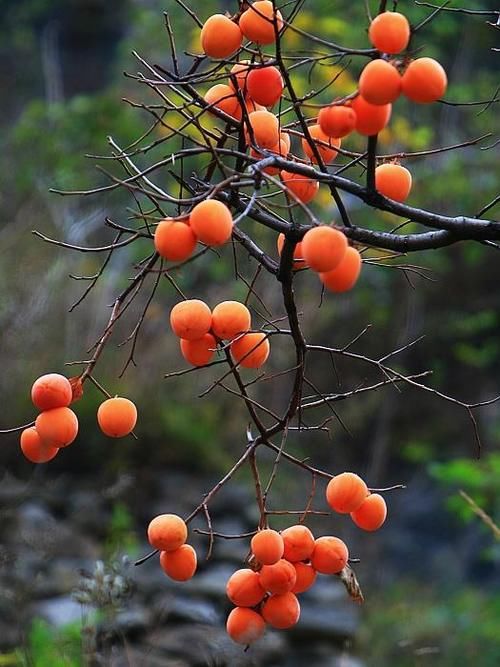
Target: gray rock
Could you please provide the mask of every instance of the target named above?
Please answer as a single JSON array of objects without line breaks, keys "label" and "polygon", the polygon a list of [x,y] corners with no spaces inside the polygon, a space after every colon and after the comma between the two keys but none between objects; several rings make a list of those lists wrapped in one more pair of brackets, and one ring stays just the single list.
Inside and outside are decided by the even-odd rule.
[{"label": "gray rock", "polygon": [[214,598],[221,600],[226,599],[226,585],[229,578],[235,570],[234,566],[222,563],[214,565],[205,571],[199,574],[189,581],[184,584],[184,589],[191,593]]},{"label": "gray rock", "polygon": [[154,609],[160,620],[177,621],[192,623],[201,623],[207,625],[222,625],[223,621],[220,609],[211,603],[200,598],[192,598],[171,595],[163,596],[155,601]]}]

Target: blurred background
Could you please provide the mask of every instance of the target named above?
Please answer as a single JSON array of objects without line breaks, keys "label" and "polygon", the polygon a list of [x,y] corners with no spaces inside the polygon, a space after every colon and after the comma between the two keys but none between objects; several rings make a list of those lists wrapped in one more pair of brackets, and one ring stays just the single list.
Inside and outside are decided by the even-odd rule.
[{"label": "blurred background", "polygon": [[[228,575],[243,564],[249,546],[243,541],[216,540],[213,558],[205,563],[206,539],[193,533],[201,572],[185,586],[168,581],[154,559],[136,569],[130,563],[148,551],[144,530],[152,516],[166,511],[187,515],[242,452],[248,418],[235,398],[219,390],[202,400],[196,398],[216,376],[211,371],[165,380],[162,375],[185,367],[168,325],[168,312],[179,297],[166,279],[147,310],[133,364],[121,376],[131,345],[118,346],[133,329],[154,285],[151,279],[116,330],[94,374],[110,392],[130,397],[139,406],[138,439],[109,440],[98,431],[95,414],[102,397],[90,384],[75,409],[81,422],[78,440],[48,465],[33,466],[21,456],[17,434],[2,435],[0,454],[0,665],[145,665],[175,667],[210,665],[258,665],[328,667],[499,665],[500,656],[499,542],[458,492],[462,488],[498,524],[500,517],[500,403],[475,412],[483,444],[480,461],[469,418],[461,407],[405,387],[384,389],[337,405],[348,433],[333,419],[330,437],[305,432],[288,439],[291,452],[333,472],[356,470],[373,487],[405,483],[408,489],[388,494],[389,520],[377,534],[363,534],[342,517],[310,522],[316,533],[338,533],[362,562],[355,568],[367,601],[362,607],[349,600],[340,582],[324,576],[303,599],[301,623],[290,632],[271,633],[247,654],[225,637],[224,626],[228,605],[223,592]],[[86,299],[69,313],[89,282],[69,278],[97,273],[104,256],[53,247],[32,235],[32,229],[76,245],[106,246],[115,234],[102,225],[106,216],[127,225],[134,201],[121,191],[90,197],[59,197],[48,188],[84,189],[108,182],[85,154],[109,154],[108,134],[123,147],[135,141],[152,122],[148,114],[123,102],[151,100],[150,92],[122,73],[141,70],[131,51],[166,67],[170,58],[163,14],[167,10],[181,51],[199,51],[197,28],[186,12],[173,0],[0,0],[0,33],[2,112],[0,123],[0,355],[1,429],[23,424],[35,417],[28,392],[35,377],[48,372],[77,373],[64,363],[84,358],[106,324],[112,302],[151,247],[144,239],[116,253]],[[424,339],[395,360],[399,368],[414,372],[433,370],[430,386],[469,402],[485,400],[500,392],[499,290],[500,266],[495,249],[471,243],[403,258],[399,263],[420,266],[431,280],[393,268],[367,264],[353,294],[321,297],[317,279],[304,272],[297,277],[297,297],[308,341],[343,346],[371,323],[372,327],[354,349],[376,359],[422,335]],[[409,204],[453,215],[474,215],[498,194],[498,105],[417,107],[398,100],[390,126],[379,138],[382,151],[423,151],[493,134],[474,147],[406,161],[415,179]],[[491,100],[498,85],[497,31],[486,23],[494,18],[443,12],[415,41],[447,68],[450,84],[446,99],[455,102]],[[365,2],[306,0],[297,20],[297,26],[347,46],[367,47]],[[209,304],[245,296],[245,286],[234,282],[231,250],[208,256],[175,277],[188,296],[205,298]],[[215,499],[212,508],[215,531],[234,534],[256,529],[257,513],[249,474],[244,470]],[[322,358],[310,357],[308,373],[323,390],[347,390],[378,378],[361,365],[340,363],[336,373]],[[310,490],[310,476],[282,464],[270,504],[276,509],[305,507]],[[397,223],[392,216],[365,209],[347,198],[352,217],[359,224],[387,231]],[[361,64],[354,62],[321,101],[353,91]],[[283,406],[288,384],[259,384],[256,395],[267,405]],[[268,367],[271,373],[292,366],[292,349],[275,342]],[[284,313],[276,286],[262,278],[258,291],[277,318]],[[194,5],[202,21],[216,11],[235,10],[236,2],[207,0]],[[244,229],[275,255],[275,237],[248,220]],[[397,6],[415,24],[429,14],[430,9],[405,0]],[[326,221],[335,215],[328,193],[321,193],[316,212]],[[308,49],[307,42],[294,33],[284,38],[287,49]],[[172,143],[137,161],[142,165],[170,154]],[[332,77],[333,66],[312,74],[317,87]],[[300,92],[308,90],[307,72],[296,72],[294,80]],[[469,0],[470,9],[495,9],[494,2]],[[344,145],[353,150],[364,150],[361,140],[349,138]],[[171,176],[156,173],[157,184],[170,187]],[[273,527],[282,528],[291,520],[279,517]],[[313,415],[318,422],[330,415],[326,410]],[[323,509],[320,488],[315,506]],[[263,457],[264,472],[272,463]]]}]

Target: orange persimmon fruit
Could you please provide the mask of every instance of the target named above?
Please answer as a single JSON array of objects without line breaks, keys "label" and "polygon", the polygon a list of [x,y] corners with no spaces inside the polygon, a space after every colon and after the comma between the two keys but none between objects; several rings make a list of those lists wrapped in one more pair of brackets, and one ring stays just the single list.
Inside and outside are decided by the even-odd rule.
[{"label": "orange persimmon fruit", "polygon": [[366,483],[359,476],[354,473],[348,472],[344,472],[332,478],[327,486],[326,493],[326,499],[329,506],[338,513],[347,514],[357,510],[369,493]]},{"label": "orange persimmon fruit", "polygon": [[407,47],[410,37],[410,26],[405,16],[397,12],[385,11],[374,18],[369,27],[369,39],[375,48],[384,53],[395,54],[400,52]]},{"label": "orange persimmon fruit", "polygon": [[367,136],[375,135],[382,131],[386,126],[390,119],[392,111],[392,104],[382,105],[374,105],[367,102],[361,95],[357,95],[351,102],[351,106],[356,114],[356,121],[355,130],[360,134]]},{"label": "orange persimmon fruit", "polygon": [[293,563],[296,571],[296,582],[294,586],[291,590],[292,593],[299,594],[304,592],[313,586],[317,577],[317,573],[310,563],[298,562]]},{"label": "orange persimmon fruit", "polygon": [[366,531],[374,531],[379,529],[385,521],[387,514],[387,507],[384,498],[379,494],[374,493],[367,496],[358,509],[350,513],[353,522],[360,528]]},{"label": "orange persimmon fruit", "polygon": [[251,644],[261,638],[264,634],[266,625],[262,616],[255,611],[246,607],[235,607],[229,614],[226,624],[226,631],[233,641],[246,646]]},{"label": "orange persimmon fruit", "polygon": [[[286,186],[289,191],[299,200],[303,203],[306,204],[313,200],[319,190],[319,185],[318,181],[310,178],[301,174],[297,174],[283,170],[280,173],[281,180]],[[294,198],[290,197],[291,203],[294,203]]]},{"label": "orange persimmon fruit", "polygon": [[265,591],[262,585],[259,573],[248,568],[244,568],[235,571],[228,580],[226,586],[226,594],[233,604],[239,607],[253,607],[260,603],[265,595]]},{"label": "orange persimmon fruit", "polygon": [[[316,145],[319,153],[323,161],[328,164],[334,160],[338,153],[337,149],[341,146],[341,139],[337,137],[331,137],[324,133],[319,124],[314,124],[308,128],[309,132],[313,141]],[[302,137],[302,147],[307,157],[313,162],[317,162],[316,158],[310,145],[306,138]]]},{"label": "orange persimmon fruit", "polygon": [[196,552],[192,546],[188,544],[183,544],[177,549],[170,551],[162,551],[160,554],[160,565],[164,572],[173,580],[183,582],[189,580],[194,576],[197,566],[197,557]]},{"label": "orange persimmon fruit", "polygon": [[428,57],[424,57],[411,61],[405,71],[402,78],[402,91],[405,96],[414,102],[419,103],[431,103],[441,98],[447,90],[447,76],[443,67],[434,59]]},{"label": "orange persimmon fruit", "polygon": [[302,561],[306,560],[310,557],[314,547],[314,537],[309,528],[301,524],[296,524],[284,529],[281,534],[284,542],[284,557],[287,561],[294,562]]},{"label": "orange persimmon fruit", "polygon": [[249,145],[252,141],[252,133],[255,144],[261,148],[272,149],[278,145],[280,140],[280,135],[279,122],[277,116],[266,110],[259,110],[250,113],[248,118],[251,128],[251,132],[246,127],[246,138]]},{"label": "orange persimmon fruit", "polygon": [[207,104],[227,114],[236,120],[241,120],[242,112],[238,98],[235,94],[234,90],[231,86],[224,84],[216,84],[209,89],[204,95],[204,99]]},{"label": "orange persimmon fruit", "polygon": [[369,104],[378,105],[384,105],[394,102],[399,96],[401,92],[402,82],[402,78],[397,68],[390,63],[382,59],[376,59],[367,64],[361,73],[358,84],[360,94]]},{"label": "orange persimmon fruit", "polygon": [[270,343],[265,333],[256,332],[245,334],[231,343],[230,350],[234,361],[241,366],[247,368],[260,368],[266,362],[270,352]]},{"label": "orange persimmon fruit", "polygon": [[218,304],[212,311],[212,332],[219,338],[225,340],[230,340],[239,334],[248,331],[251,327],[251,315],[249,310],[243,303],[236,301],[225,301]]},{"label": "orange persimmon fruit", "polygon": [[152,547],[161,551],[170,552],[175,551],[185,544],[188,533],[187,526],[183,519],[177,515],[173,514],[162,514],[153,518],[149,524],[147,531],[148,540]]},{"label": "orange persimmon fruit", "polygon": [[246,38],[258,44],[264,45],[273,43],[275,40],[275,23],[279,32],[283,25],[282,15],[279,10],[274,13],[273,3],[269,0],[257,0],[242,14],[239,20],[239,26],[241,31]]},{"label": "orange persimmon fruit", "polygon": [[248,75],[250,71],[250,60],[242,60],[233,65],[230,71],[229,85],[234,89],[233,76],[237,86],[242,92],[246,93],[246,84]]},{"label": "orange persimmon fruit", "polygon": [[202,28],[201,33],[201,43],[204,53],[211,58],[226,58],[239,49],[243,40],[243,36],[238,24],[234,22],[226,16],[221,14],[214,14],[207,19]]},{"label": "orange persimmon fruit", "polygon": [[180,338],[188,340],[195,340],[200,338],[210,331],[212,320],[212,315],[210,309],[206,303],[197,299],[192,299],[179,302],[173,307],[170,314],[170,322],[173,332]]},{"label": "orange persimmon fruit", "polygon": [[20,437],[20,447],[25,457],[30,461],[34,463],[44,463],[53,459],[59,453],[59,448],[53,446],[48,442],[42,441],[35,427],[30,427],[23,430]]},{"label": "orange persimmon fruit", "polygon": [[71,444],[75,439],[78,433],[78,419],[74,412],[68,407],[58,407],[41,412],[36,419],[35,423],[35,427],[41,440],[54,447],[61,448]]},{"label": "orange persimmon fruit", "polygon": [[356,122],[356,114],[352,107],[345,105],[331,105],[321,109],[318,115],[318,123],[323,133],[329,137],[343,138],[349,134],[354,130]]},{"label": "orange persimmon fruit", "polygon": [[220,246],[227,242],[231,237],[233,225],[233,219],[230,209],[222,202],[212,199],[208,199],[195,205],[190,214],[190,225],[199,240],[203,243],[209,246]]},{"label": "orange persimmon fruit", "polygon": [[283,594],[278,594],[270,596],[262,606],[262,615],[264,619],[268,624],[277,629],[286,629],[291,627],[298,622],[300,615],[300,604],[295,594],[291,592],[287,592]]},{"label": "orange persimmon fruit", "polygon": [[296,582],[297,575],[294,566],[287,559],[282,558],[275,563],[270,565],[264,565],[259,573],[261,586],[266,591],[273,594],[282,594],[292,590]]},{"label": "orange persimmon fruit", "polygon": [[266,107],[273,106],[281,97],[284,85],[282,77],[279,69],[273,66],[268,66],[264,67],[251,69],[246,79],[248,95],[256,102]]},{"label": "orange persimmon fruit", "polygon": [[344,255],[339,264],[334,269],[327,272],[323,272],[319,274],[320,280],[327,289],[333,292],[340,293],[348,291],[353,288],[357,281],[361,271],[362,263],[361,255],[355,248],[348,246]]},{"label": "orange persimmon fruit", "polygon": [[71,384],[69,380],[64,376],[56,373],[51,373],[40,376],[33,384],[31,390],[31,398],[34,405],[41,411],[56,408],[69,406],[72,401],[73,395]]},{"label": "orange persimmon fruit", "polygon": [[197,241],[195,233],[187,222],[180,221],[169,219],[164,219],[157,225],[154,236],[154,242],[155,248],[161,257],[170,261],[183,261],[191,256],[195,248]]},{"label": "orange persimmon fruit", "polygon": [[200,338],[192,340],[180,339],[180,347],[182,355],[187,362],[197,367],[206,365],[211,361],[215,353],[217,344],[214,336],[210,333],[206,333]]},{"label": "orange persimmon fruit", "polygon": [[399,202],[404,202],[409,195],[412,185],[412,177],[410,171],[401,165],[392,163],[384,163],[375,168],[375,187],[380,194]]},{"label": "orange persimmon fruit", "polygon": [[318,572],[325,574],[337,574],[347,565],[349,554],[346,544],[339,538],[332,536],[324,536],[316,539],[314,549],[311,558],[312,567]]},{"label": "orange persimmon fruit", "polygon": [[97,413],[97,419],[99,426],[104,433],[110,437],[123,437],[131,433],[135,426],[137,421],[137,409],[134,403],[129,399],[122,397],[114,397],[107,400],[100,404]]},{"label": "orange persimmon fruit", "polygon": [[304,236],[302,240],[302,250],[304,258],[308,266],[315,271],[320,272],[330,271],[339,265],[347,249],[347,238],[343,233],[331,227],[324,225],[311,228]]},{"label": "orange persimmon fruit", "polygon": [[276,563],[282,558],[284,550],[284,544],[282,536],[277,531],[270,529],[264,529],[257,532],[251,539],[251,548],[252,552],[261,565],[272,565]]},{"label": "orange persimmon fruit", "polygon": [[[308,267],[303,259],[302,246],[302,242],[298,242],[295,247],[293,257],[294,257],[293,268],[295,269],[306,268]],[[280,233],[277,239],[277,247],[279,255],[281,255],[285,240],[285,237],[283,233]]]}]

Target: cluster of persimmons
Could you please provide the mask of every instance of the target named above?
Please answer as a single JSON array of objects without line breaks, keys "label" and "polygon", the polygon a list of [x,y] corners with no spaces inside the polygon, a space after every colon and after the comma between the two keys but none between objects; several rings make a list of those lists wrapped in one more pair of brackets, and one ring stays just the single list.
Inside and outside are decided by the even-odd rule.
[{"label": "cluster of persimmons", "polygon": [[[69,445],[76,439],[79,426],[77,416],[69,406],[81,397],[83,389],[78,378],[69,379],[57,373],[51,373],[39,377],[32,386],[31,393],[32,402],[40,412],[33,425],[21,431],[20,442],[21,450],[26,458],[35,463],[44,463],[53,459],[61,449]],[[102,432],[110,437],[122,437],[132,432],[137,420],[137,410],[133,402],[124,397],[114,397],[106,400],[98,407],[97,420]]]},{"label": "cluster of persimmons", "polygon": [[[297,596],[310,588],[315,582],[318,574],[331,575],[339,574],[349,562],[349,551],[345,542],[336,536],[328,535],[315,538],[309,528],[302,524],[295,524],[279,532],[269,528],[260,529],[251,539],[248,567],[236,570],[227,581],[226,592],[229,599],[234,606],[228,617],[226,626],[228,634],[235,642],[248,645],[259,639],[263,634],[267,625],[277,629],[287,629],[296,624],[300,616],[300,604]],[[349,514],[356,525],[365,531],[374,531],[381,527],[385,520],[387,512],[386,504],[381,495],[369,491],[365,482],[354,473],[346,472],[331,478],[326,489],[326,501],[331,509],[340,514]],[[177,581],[187,581],[195,574],[197,566],[197,556],[192,546],[186,544],[188,530],[183,518],[172,514],[165,514],[155,517],[150,523],[148,529],[148,539],[152,547],[160,551],[160,566],[169,577]]]}]

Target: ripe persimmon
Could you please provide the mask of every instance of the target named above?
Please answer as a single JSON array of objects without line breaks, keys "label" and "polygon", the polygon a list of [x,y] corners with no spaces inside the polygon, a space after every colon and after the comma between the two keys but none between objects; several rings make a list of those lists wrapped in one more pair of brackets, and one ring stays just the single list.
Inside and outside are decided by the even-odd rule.
[{"label": "ripe persimmon", "polygon": [[296,571],[292,563],[283,558],[270,565],[264,565],[259,573],[261,586],[266,591],[273,594],[282,594],[292,590],[296,582]]},{"label": "ripe persimmon", "polygon": [[284,544],[282,536],[276,531],[271,529],[264,529],[257,532],[251,539],[251,548],[252,552],[261,565],[272,565],[276,563],[282,558],[284,549]]},{"label": "ripe persimmon", "polygon": [[180,348],[184,359],[194,366],[203,366],[209,363],[214,356],[217,344],[214,336],[210,333],[206,333],[201,338],[192,340],[180,339]]},{"label": "ripe persimmon", "polygon": [[196,552],[192,546],[188,544],[183,544],[177,549],[170,551],[162,551],[160,554],[160,565],[164,572],[173,580],[183,582],[189,580],[194,576],[197,566],[197,557]]},{"label": "ripe persimmon", "polygon": [[[310,178],[301,174],[297,174],[283,170],[280,173],[281,180],[286,186],[288,190],[294,194],[297,199],[306,204],[313,200],[319,190],[319,185],[318,181]],[[291,203],[293,203],[294,199],[290,197]]]},{"label": "ripe persimmon", "polygon": [[245,334],[231,343],[230,350],[235,363],[246,368],[260,368],[268,359],[270,351],[270,343],[265,333],[254,332]]},{"label": "ripe persimmon", "polygon": [[296,582],[291,591],[295,594],[300,594],[312,587],[316,580],[317,574],[311,564],[302,562],[295,562],[294,565],[296,572]]},{"label": "ripe persimmon", "polygon": [[[307,266],[303,258],[302,246],[302,242],[298,242],[295,247],[293,256],[294,258],[293,267],[294,269],[307,268]],[[285,238],[284,234],[280,233],[277,239],[277,247],[279,255],[281,255],[284,244]]]},{"label": "ripe persimmon", "polygon": [[[332,137],[325,134],[319,124],[313,124],[308,129],[310,135],[317,147],[319,153],[323,161],[328,164],[334,160],[338,153],[337,149],[341,146],[341,139],[337,137]],[[302,137],[302,147],[307,157],[313,162],[317,162],[316,158],[310,145],[306,138]]]},{"label": "ripe persimmon", "polygon": [[401,92],[402,83],[402,78],[398,70],[390,63],[382,59],[377,59],[368,63],[363,70],[360,76],[358,85],[361,96],[369,103],[375,105],[384,105],[394,102],[399,96]]},{"label": "ripe persimmon", "polygon": [[272,113],[266,110],[258,110],[250,113],[248,119],[251,127],[251,131],[246,127],[246,138],[249,145],[253,141],[258,147],[263,148],[271,149],[277,146],[280,140],[280,131],[278,118]]},{"label": "ripe persimmon", "polygon": [[137,421],[137,409],[134,403],[128,399],[123,397],[116,397],[105,400],[99,407],[97,414],[97,419],[99,426],[104,433],[111,437],[124,437],[133,431]]},{"label": "ripe persimmon", "polygon": [[20,446],[23,453],[26,458],[33,463],[44,463],[53,459],[59,453],[59,448],[56,447],[47,442],[42,441],[35,427],[30,427],[23,430],[20,437]]},{"label": "ripe persimmon", "polygon": [[392,104],[382,105],[374,105],[367,102],[361,95],[357,95],[351,102],[351,106],[356,114],[356,121],[355,130],[360,134],[367,136],[375,135],[382,131],[386,126],[390,119],[392,111]]},{"label": "ripe persimmon", "polygon": [[241,120],[242,112],[238,98],[235,94],[234,90],[231,86],[224,84],[216,84],[209,89],[204,95],[204,99],[207,104],[227,114],[236,120]]},{"label": "ripe persimmon", "polygon": [[173,514],[161,514],[152,519],[147,530],[148,540],[152,547],[161,551],[170,552],[175,551],[185,544],[188,533],[187,526],[183,519],[177,515]]},{"label": "ripe persimmon", "polygon": [[201,33],[201,43],[204,53],[211,58],[226,58],[239,49],[243,40],[243,36],[238,24],[234,22],[226,16],[221,14],[214,14],[207,19],[202,28]]},{"label": "ripe persimmon", "polygon": [[40,438],[44,442],[54,447],[61,448],[71,444],[75,439],[78,433],[78,419],[74,412],[68,407],[59,407],[43,411],[37,416],[35,423],[35,427]]},{"label": "ripe persimmon", "polygon": [[242,14],[239,20],[239,26],[241,31],[246,38],[258,44],[264,45],[273,43],[275,40],[275,23],[278,31],[283,27],[282,13],[278,10],[274,13],[273,3],[269,0],[257,0]]},{"label": "ripe persimmon", "polygon": [[343,138],[349,134],[354,130],[356,122],[356,114],[352,107],[345,105],[330,105],[321,109],[318,115],[318,123],[323,133],[329,137]]},{"label": "ripe persimmon", "polygon": [[196,236],[187,221],[180,221],[169,219],[164,219],[158,225],[155,230],[154,241],[155,248],[161,257],[170,261],[183,261],[191,256],[196,245],[197,240]]},{"label": "ripe persimmon", "polygon": [[31,398],[34,405],[41,411],[61,407],[68,407],[72,401],[73,394],[70,382],[65,376],[55,373],[51,373],[40,376],[33,384],[31,390]]},{"label": "ripe persimmon", "polygon": [[233,641],[246,646],[251,644],[261,638],[264,634],[266,625],[262,616],[257,612],[246,607],[235,607],[229,614],[226,624],[226,631]]},{"label": "ripe persimmon", "polygon": [[375,186],[378,192],[383,195],[399,202],[404,202],[407,198],[411,190],[412,184],[412,177],[410,171],[401,165],[392,163],[384,163],[375,168]]},{"label": "ripe persimmon", "polygon": [[234,85],[232,79],[233,76],[236,81],[237,87],[244,93],[246,93],[246,84],[248,75],[250,71],[250,60],[242,60],[237,63],[231,68],[230,73],[232,76],[229,80],[229,85],[234,89]]},{"label": "ripe persimmon", "polygon": [[369,38],[374,47],[380,51],[385,53],[394,54],[399,53],[407,47],[410,37],[410,27],[408,21],[405,16],[397,12],[385,11],[374,18],[369,27]]},{"label": "ripe persimmon", "polygon": [[348,291],[355,285],[361,272],[362,262],[361,255],[355,248],[348,246],[344,255],[339,264],[333,270],[319,274],[320,279],[324,286],[330,291],[340,293]]},{"label": "ripe persimmon", "polygon": [[287,592],[282,594],[271,595],[262,606],[262,615],[264,619],[268,624],[277,629],[286,629],[291,627],[297,623],[300,617],[300,604],[295,594],[291,592]]},{"label": "ripe persimmon", "polygon": [[353,521],[358,527],[366,531],[374,531],[379,529],[385,521],[387,514],[387,507],[384,498],[379,494],[374,493],[367,496],[363,502],[358,508],[350,514]]},{"label": "ripe persimmon", "polygon": [[294,562],[302,561],[306,560],[310,557],[314,547],[314,537],[309,528],[301,524],[296,524],[284,529],[281,534],[284,542],[284,557],[287,561]]},{"label": "ripe persimmon", "polygon": [[326,493],[326,499],[328,504],[334,511],[344,514],[350,513],[358,509],[369,493],[366,483],[359,476],[354,473],[348,472],[344,472],[332,478],[327,486]]},{"label": "ripe persimmon", "polygon": [[[277,145],[269,149],[265,149],[270,153],[274,153],[281,157],[286,157],[290,149],[290,142],[287,134],[281,133],[280,139]],[[271,165],[263,168],[263,172],[274,176],[280,173],[279,167],[275,167]],[[250,155],[260,160],[267,156],[261,152],[251,148],[250,151]]]},{"label": "ripe persimmon", "polygon": [[226,594],[233,604],[240,607],[253,607],[260,603],[265,595],[265,591],[262,585],[259,573],[248,568],[244,568],[236,571],[231,575],[226,585]]},{"label": "ripe persimmon", "polygon": [[324,225],[311,228],[304,236],[302,242],[302,252],[308,266],[315,271],[320,272],[330,271],[339,265],[347,249],[347,240],[345,235],[341,232],[331,227]]},{"label": "ripe persimmon", "polygon": [[210,331],[212,320],[212,315],[210,309],[206,303],[197,299],[192,299],[179,302],[172,309],[170,315],[170,322],[173,332],[180,338],[188,340],[195,340],[200,338]]},{"label": "ripe persimmon", "polygon": [[311,558],[312,567],[318,572],[325,574],[337,574],[347,565],[349,554],[346,544],[339,538],[332,536],[324,536],[316,539],[314,549]]},{"label": "ripe persimmon", "polygon": [[239,334],[248,331],[251,327],[251,314],[247,307],[242,303],[235,301],[225,301],[218,304],[212,311],[212,332],[219,338],[225,340],[231,340]]},{"label": "ripe persimmon", "polygon": [[446,91],[447,85],[447,76],[445,71],[439,62],[431,58],[425,57],[411,61],[405,71],[402,78],[402,93],[411,100],[417,103],[431,103],[441,98]]},{"label": "ripe persimmon", "polygon": [[212,199],[208,199],[195,205],[190,214],[190,225],[199,240],[203,243],[209,246],[220,246],[227,242],[231,237],[233,226],[233,219],[230,209],[222,202]]},{"label": "ripe persimmon", "polygon": [[257,68],[252,68],[246,79],[248,95],[256,102],[267,107],[272,106],[281,98],[284,86],[282,77],[279,69],[273,66]]}]

